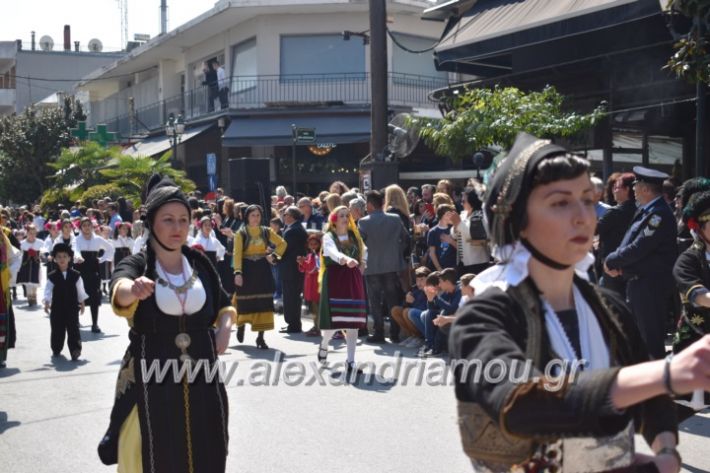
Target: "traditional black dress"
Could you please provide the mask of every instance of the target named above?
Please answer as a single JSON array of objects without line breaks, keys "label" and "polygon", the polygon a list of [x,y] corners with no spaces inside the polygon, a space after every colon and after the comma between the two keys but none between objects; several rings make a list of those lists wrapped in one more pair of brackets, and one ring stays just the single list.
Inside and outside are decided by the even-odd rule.
[{"label": "traditional black dress", "polygon": [[[105,260],[112,260],[114,251],[113,246],[107,241],[100,237],[93,235],[89,240],[80,235],[75,238],[76,250],[84,261],[80,263],[75,263],[75,268],[80,272],[88,298],[87,303],[91,308],[92,324],[96,327],[98,319],[98,312],[101,301],[101,279],[100,263]],[[100,257],[99,253],[102,249],[104,253]]]},{"label": "traditional black dress", "polygon": [[22,262],[17,277],[17,285],[23,284],[36,287],[39,283],[40,255],[44,247],[43,242],[38,239],[31,243],[26,240],[21,243],[22,257]]},{"label": "traditional black dress", "polygon": [[[227,295],[220,286],[217,273],[207,259],[197,251],[183,247],[183,253],[196,274],[205,294],[204,304],[196,312],[181,316],[169,315],[162,312],[158,306],[155,292],[151,297],[128,308],[113,307],[116,313],[128,317],[131,328],[129,335],[130,343],[122,362],[117,383],[116,396],[108,430],[99,447],[99,455],[105,464],[113,464],[126,457],[123,451],[130,442],[119,445],[118,439],[128,439],[129,433],[121,431],[121,427],[137,415],[139,422],[140,441],[139,454],[144,472],[169,473],[184,473],[195,472],[216,473],[225,471],[228,440],[228,406],[225,387],[217,375],[210,382],[202,374],[189,384],[185,378],[174,380],[172,370],[162,383],[152,381],[144,384],[141,367],[143,360],[148,368],[154,363],[174,363],[179,370],[181,356],[187,355],[194,361],[205,360],[212,368],[217,360],[214,325],[220,315],[227,310],[232,310]],[[146,255],[142,252],[123,259],[114,272],[111,289],[112,295],[117,281],[122,278],[134,279],[145,274],[147,266]],[[183,351],[177,345],[178,334],[189,335],[189,346]],[[135,433],[130,435],[137,440]]]},{"label": "traditional black dress", "polygon": [[130,237],[123,237],[119,236],[119,237],[113,240],[112,242],[115,250],[113,263],[115,269],[123,258],[131,255],[134,244],[134,240]]}]

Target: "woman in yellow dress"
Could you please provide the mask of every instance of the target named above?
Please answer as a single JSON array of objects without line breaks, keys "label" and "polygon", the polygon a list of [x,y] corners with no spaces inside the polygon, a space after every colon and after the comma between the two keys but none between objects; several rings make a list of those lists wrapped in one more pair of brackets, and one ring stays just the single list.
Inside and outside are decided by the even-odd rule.
[{"label": "woman in yellow dress", "polygon": [[[269,227],[261,226],[263,211],[259,205],[251,205],[246,209],[245,218],[247,225],[243,226],[237,232],[234,239],[233,263],[236,289],[235,294],[237,313],[237,338],[240,343],[244,341],[245,324],[250,324],[253,331],[257,331],[256,347],[262,349],[269,349],[264,340],[264,332],[274,328],[274,312],[273,296],[275,288],[270,266],[279,260],[285,251],[287,246],[286,242]],[[273,253],[269,249],[269,245],[274,246]]]}]

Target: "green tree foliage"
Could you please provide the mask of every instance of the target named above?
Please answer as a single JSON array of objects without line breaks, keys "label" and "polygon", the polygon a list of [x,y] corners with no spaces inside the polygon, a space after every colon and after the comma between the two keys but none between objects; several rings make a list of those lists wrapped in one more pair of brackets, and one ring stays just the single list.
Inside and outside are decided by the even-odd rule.
[{"label": "green tree foliage", "polygon": [[[710,0],[668,0],[667,7],[671,15],[671,31],[676,41],[674,45],[675,52],[668,62],[666,67],[675,73],[679,78],[684,78],[693,83],[699,82],[710,83]],[[687,21],[682,21],[683,17]]]},{"label": "green tree foliage", "polygon": [[187,193],[196,189],[195,183],[187,178],[184,171],[173,168],[170,163],[173,151],[168,151],[157,159],[145,156],[118,155],[116,160],[115,165],[109,168],[103,169],[99,172],[103,178],[125,190],[125,197],[135,202],[139,202],[141,192],[146,181],[155,173],[165,176],[168,176]]},{"label": "green tree foliage", "polygon": [[79,188],[83,191],[95,185],[102,184],[106,181],[98,171],[115,165],[121,153],[121,147],[106,148],[95,142],[87,141],[81,147],[65,148],[57,160],[49,165],[55,172],[51,177],[52,184],[61,188]]},{"label": "green tree foliage", "polygon": [[593,126],[605,115],[603,103],[590,114],[583,114],[562,111],[564,98],[554,87],[548,86],[541,91],[526,93],[515,87],[496,87],[491,89],[485,88],[469,89],[451,99],[451,111],[441,120],[417,119],[421,135],[429,146],[438,154],[457,160],[470,156],[482,148],[495,145],[509,149],[517,134],[522,131],[544,138],[569,137]]},{"label": "green tree foliage", "polygon": [[30,108],[20,115],[0,117],[0,200],[18,203],[30,203],[39,197],[49,185],[47,177],[53,173],[48,164],[59,155],[63,147],[69,146],[71,139],[63,110],[57,108],[40,112]]}]

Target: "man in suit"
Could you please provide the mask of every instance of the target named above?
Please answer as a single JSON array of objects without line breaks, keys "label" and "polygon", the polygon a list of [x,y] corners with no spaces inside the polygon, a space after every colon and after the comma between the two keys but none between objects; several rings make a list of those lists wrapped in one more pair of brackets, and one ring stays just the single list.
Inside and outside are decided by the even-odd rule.
[{"label": "man in suit", "polygon": [[284,314],[285,321],[289,325],[281,330],[282,333],[298,333],[302,332],[301,319],[302,292],[305,278],[298,268],[298,260],[306,254],[307,233],[302,224],[302,214],[296,206],[289,206],[284,212],[283,220],[286,226],[283,233],[283,237],[287,244],[287,248],[280,261],[280,275],[282,282]]},{"label": "man in suit", "polygon": [[[392,308],[401,304],[402,293],[398,273],[408,266],[403,256],[404,250],[409,244],[410,237],[398,215],[383,212],[382,208],[384,201],[382,194],[377,191],[369,191],[366,195],[366,202],[368,215],[358,221],[359,230],[368,252],[365,274],[370,310],[374,318],[374,334],[366,339],[371,343],[385,343],[384,332],[384,317]],[[395,343],[399,341],[399,327],[393,319],[390,326],[390,341]],[[386,311],[383,311],[383,302],[386,302]]]},{"label": "man in suit", "polygon": [[604,271],[612,277],[622,276],[627,283],[626,296],[652,358],[659,359],[665,355],[665,322],[669,308],[668,303],[675,288],[672,273],[677,254],[676,241],[676,222],[672,212],[662,195],[663,181],[668,178],[668,174],[636,165],[633,169],[636,178],[633,187],[638,205],[638,209],[619,247],[605,258]]}]

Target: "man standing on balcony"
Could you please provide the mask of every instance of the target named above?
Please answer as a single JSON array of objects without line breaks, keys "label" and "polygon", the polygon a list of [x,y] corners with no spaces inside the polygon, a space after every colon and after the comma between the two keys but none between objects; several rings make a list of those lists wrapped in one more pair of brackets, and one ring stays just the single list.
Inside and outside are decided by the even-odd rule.
[{"label": "man standing on balcony", "polygon": [[228,108],[228,95],[229,91],[228,87],[228,83],[223,65],[220,64],[218,60],[214,60],[214,66],[216,69],[218,85],[219,91],[218,92],[220,103],[221,110]]},{"label": "man standing on balcony", "polygon": [[205,77],[205,79],[202,84],[207,87],[207,95],[208,99],[207,104],[207,112],[214,112],[214,101],[217,97],[219,92],[218,85],[217,73],[211,60],[204,63],[203,70]]}]

